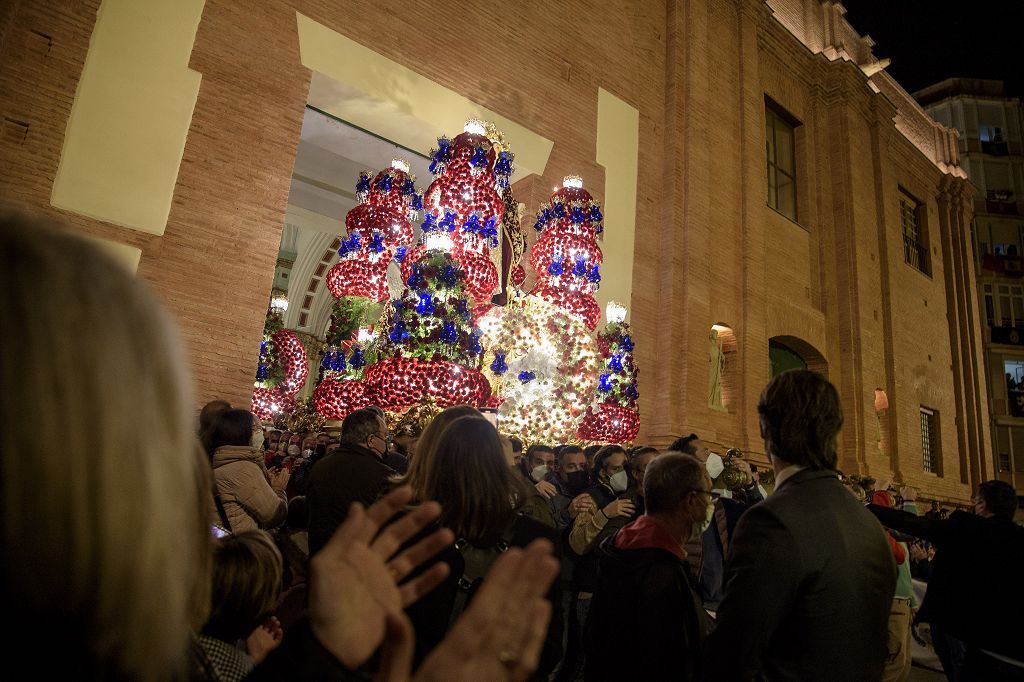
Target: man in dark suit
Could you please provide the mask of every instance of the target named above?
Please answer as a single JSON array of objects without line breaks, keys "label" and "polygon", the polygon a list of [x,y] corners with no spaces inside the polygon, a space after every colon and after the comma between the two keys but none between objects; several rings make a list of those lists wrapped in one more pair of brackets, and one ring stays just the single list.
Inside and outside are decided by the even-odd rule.
[{"label": "man in dark suit", "polygon": [[343,421],[340,447],[316,463],[310,472],[307,493],[307,502],[309,509],[309,548],[310,557],[323,547],[340,524],[344,522],[352,502],[359,502],[366,506],[371,505],[385,489],[388,480],[397,473],[383,462],[388,443],[388,431],[383,419],[371,408],[352,411]]},{"label": "man in dark suit", "polygon": [[[1020,620],[1024,607],[1024,529],[1012,522],[1018,503],[1015,489],[1006,482],[994,480],[982,483],[974,500],[974,514],[956,510],[946,519],[922,517],[874,505],[867,506],[885,526],[931,542],[936,551],[927,592],[917,619],[931,624],[933,640],[949,679],[976,680],[999,680],[1024,679],[1024,637],[1021,633]],[[960,671],[960,649],[964,643],[967,647]]]},{"label": "man in dark suit", "polygon": [[779,374],[763,391],[758,406],[762,436],[776,475],[776,489],[765,501],[750,508],[739,521],[726,558],[725,595],[718,612],[718,624],[707,641],[705,670],[712,679],[749,680],[759,675],[768,680],[880,680],[887,651],[887,624],[896,582],[896,566],[880,523],[842,487],[836,473],[836,439],[843,420],[837,391],[824,377],[803,369]]}]

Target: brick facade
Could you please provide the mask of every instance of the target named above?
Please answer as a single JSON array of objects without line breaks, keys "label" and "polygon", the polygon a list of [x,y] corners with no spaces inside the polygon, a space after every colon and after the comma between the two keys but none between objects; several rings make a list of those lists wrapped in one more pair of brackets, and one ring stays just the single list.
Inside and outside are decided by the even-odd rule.
[{"label": "brick facade", "polygon": [[[964,501],[991,467],[984,379],[973,351],[979,334],[972,262],[965,236],[972,212],[955,159],[907,138],[917,113],[885,87],[899,87],[860,69],[866,49],[830,3],[741,0],[524,4],[520,11],[493,2],[389,3],[268,0],[259,4],[206,0],[189,66],[203,75],[165,234],[157,238],[49,207],[49,197],[99,1],[72,2],[15,2],[0,11],[0,113],[4,118],[0,198],[58,216],[79,230],[141,248],[140,276],[158,291],[181,324],[202,401],[216,396],[244,405],[249,397],[267,296],[271,286],[310,74],[299,62],[296,10],[555,142],[544,177],[519,183],[520,199],[532,210],[564,173],[582,172],[591,188],[601,188],[603,170],[594,162],[598,86],[631,104],[640,112],[640,146],[632,306],[641,374],[642,441],[663,446],[678,434],[696,431],[719,447],[739,446],[763,463],[755,405],[769,374],[768,339],[784,336],[819,361],[842,394],[846,416],[840,467],[885,478],[893,472],[938,498]],[[765,206],[765,96],[797,118],[797,223]],[[729,357],[731,404],[722,412],[707,407],[708,331],[717,322],[733,328],[738,348]],[[922,201],[929,238],[931,276],[904,264],[898,197],[900,186]],[[941,413],[942,477],[922,472],[919,413],[922,404]],[[890,409],[879,418],[874,410],[876,388],[886,391]],[[842,55],[835,49],[837,36],[851,46]]]}]

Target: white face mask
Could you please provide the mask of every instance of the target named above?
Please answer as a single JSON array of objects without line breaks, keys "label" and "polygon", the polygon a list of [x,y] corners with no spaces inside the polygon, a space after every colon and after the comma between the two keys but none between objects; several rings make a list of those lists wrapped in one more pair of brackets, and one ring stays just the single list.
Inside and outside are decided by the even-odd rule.
[{"label": "white face mask", "polygon": [[609,480],[609,484],[613,491],[620,493],[626,491],[628,484],[628,477],[627,472],[623,470],[611,476]]},{"label": "white face mask", "polygon": [[312,456],[313,452],[313,450],[308,448],[302,452],[302,456],[307,459]]},{"label": "white face mask", "polygon": [[699,537],[707,530],[713,520],[715,508],[713,500],[709,500],[704,519],[700,521],[694,521],[693,526],[692,537]]},{"label": "white face mask", "polygon": [[547,474],[549,470],[547,465],[540,465],[532,468],[530,475],[534,482],[539,482],[543,480]]},{"label": "white face mask", "polygon": [[264,437],[263,433],[261,429],[253,430],[250,440],[250,446],[256,449],[262,448],[264,441]]},{"label": "white face mask", "polygon": [[300,453],[300,446],[293,444],[289,446],[287,451],[289,456],[298,456]]},{"label": "white face mask", "polygon": [[725,467],[724,462],[721,456],[715,453],[710,453],[705,464],[708,473],[712,480],[718,478],[723,472]]}]

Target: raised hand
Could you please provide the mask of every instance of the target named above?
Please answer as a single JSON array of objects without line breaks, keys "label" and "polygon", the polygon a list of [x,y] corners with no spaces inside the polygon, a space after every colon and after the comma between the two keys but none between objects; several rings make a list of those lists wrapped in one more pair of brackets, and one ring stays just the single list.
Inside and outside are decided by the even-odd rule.
[{"label": "raised hand", "polygon": [[615,500],[604,507],[601,511],[610,519],[619,516],[631,516],[635,511],[635,505],[628,499],[622,498]]},{"label": "raised hand", "polygon": [[592,497],[586,493],[582,493],[573,499],[569,506],[569,514],[571,518],[575,518],[581,511],[593,511],[596,505]]},{"label": "raised hand", "polygon": [[394,557],[399,547],[440,516],[440,506],[434,502],[425,503],[379,532],[381,527],[412,499],[412,490],[401,486],[365,510],[357,503],[353,504],[345,521],[322,550],[311,558],[310,593],[310,624],[317,639],[347,667],[354,669],[365,663],[384,640],[386,635],[400,639],[402,632],[411,637],[411,626],[402,609],[434,588],[445,578],[449,570],[447,564],[440,563],[399,587],[400,582],[418,566],[454,541],[454,535],[447,529],[439,530]]},{"label": "raised hand", "polygon": [[551,499],[557,492],[557,490],[553,484],[547,481],[541,481],[535,484],[535,487],[545,499]]},{"label": "raised hand", "polygon": [[257,664],[264,660],[269,653],[280,645],[283,637],[283,628],[277,617],[271,616],[258,626],[249,636],[246,640],[246,651],[252,660]]}]

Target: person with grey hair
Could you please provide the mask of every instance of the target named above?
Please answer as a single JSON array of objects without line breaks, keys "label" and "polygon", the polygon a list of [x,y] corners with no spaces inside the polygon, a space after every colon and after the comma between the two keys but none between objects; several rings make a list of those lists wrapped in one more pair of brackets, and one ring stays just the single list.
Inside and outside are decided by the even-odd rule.
[{"label": "person with grey hair", "polygon": [[308,476],[307,501],[309,509],[309,549],[311,557],[324,546],[339,525],[343,523],[353,501],[369,506],[381,495],[395,471],[384,463],[388,442],[388,430],[382,417],[372,407],[354,410],[344,419],[340,436],[340,447],[316,463]]},{"label": "person with grey hair", "polygon": [[686,557],[685,544],[708,526],[714,509],[711,494],[711,481],[702,463],[691,455],[670,451],[654,459],[647,467],[643,483],[646,512],[601,543],[599,579],[585,628],[587,680],[658,679],[694,680],[700,678],[701,648],[706,619]]}]

